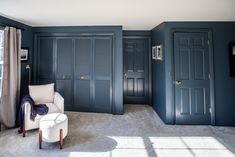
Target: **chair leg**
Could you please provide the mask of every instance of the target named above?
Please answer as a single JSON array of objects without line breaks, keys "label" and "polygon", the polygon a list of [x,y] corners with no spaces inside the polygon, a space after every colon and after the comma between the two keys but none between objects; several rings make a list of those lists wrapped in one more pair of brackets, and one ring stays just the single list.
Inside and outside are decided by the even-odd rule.
[{"label": "chair leg", "polygon": [[39,149],[42,149],[42,130],[39,130]]},{"label": "chair leg", "polygon": [[24,124],[23,126],[22,130],[23,128],[22,132],[22,136],[25,137],[26,136],[26,132]]},{"label": "chair leg", "polygon": [[63,149],[63,129],[60,129],[60,149]]}]

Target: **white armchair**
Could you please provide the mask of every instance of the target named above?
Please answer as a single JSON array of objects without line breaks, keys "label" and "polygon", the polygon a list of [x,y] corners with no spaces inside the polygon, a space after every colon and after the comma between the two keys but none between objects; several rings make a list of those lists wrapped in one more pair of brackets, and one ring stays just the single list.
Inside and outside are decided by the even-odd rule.
[{"label": "white armchair", "polygon": [[[25,107],[24,125],[23,128],[23,137],[25,137],[26,131],[34,129],[39,128],[39,123],[40,119],[44,116],[38,115],[36,116],[34,121],[33,122],[30,118],[31,111],[31,107],[30,104],[26,102]],[[54,95],[54,102],[52,103],[46,103],[46,104],[48,108],[48,113],[64,113],[64,98],[57,92],[55,92]]]}]

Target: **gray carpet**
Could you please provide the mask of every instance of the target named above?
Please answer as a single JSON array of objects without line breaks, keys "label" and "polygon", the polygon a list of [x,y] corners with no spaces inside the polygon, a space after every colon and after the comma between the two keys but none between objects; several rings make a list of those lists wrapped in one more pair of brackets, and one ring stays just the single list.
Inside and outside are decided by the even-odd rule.
[{"label": "gray carpet", "polygon": [[165,125],[151,107],[143,105],[125,105],[125,115],[116,115],[91,113],[69,112],[66,113],[69,119],[69,132],[68,136],[64,141],[64,150],[59,150],[59,143],[42,143],[43,150],[38,149],[38,131],[31,131],[27,133],[26,138],[22,138],[22,136],[17,133],[17,129],[5,130],[0,133],[0,157],[61,157],[59,156],[68,157],[145,157],[185,157],[200,157],[198,156],[207,157],[233,157],[235,153],[235,127],[229,127],[195,126],[187,126]]}]

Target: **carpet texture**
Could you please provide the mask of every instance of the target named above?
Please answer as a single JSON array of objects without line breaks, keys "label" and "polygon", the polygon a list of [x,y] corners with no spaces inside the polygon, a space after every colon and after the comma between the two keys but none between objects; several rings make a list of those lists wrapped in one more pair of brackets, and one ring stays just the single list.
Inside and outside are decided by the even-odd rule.
[{"label": "carpet texture", "polygon": [[235,157],[235,127],[229,127],[197,126],[169,125],[165,125],[151,107],[146,105],[125,105],[125,115],[117,115],[94,113],[66,112],[69,120],[69,130],[68,135],[64,141],[64,149],[59,151],[59,143],[47,143],[43,142],[42,146],[42,150],[38,150],[38,131],[36,130],[28,132],[27,133],[25,138],[18,134],[17,129],[5,130],[0,133],[0,157],[83,157]]}]

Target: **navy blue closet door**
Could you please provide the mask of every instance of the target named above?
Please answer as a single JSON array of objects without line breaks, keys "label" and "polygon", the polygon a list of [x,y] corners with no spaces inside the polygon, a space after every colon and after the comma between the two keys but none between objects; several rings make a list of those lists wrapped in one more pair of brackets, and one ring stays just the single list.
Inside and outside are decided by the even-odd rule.
[{"label": "navy blue closet door", "polygon": [[94,97],[93,102],[93,109],[94,111],[103,112],[111,112],[112,98],[112,60],[113,54],[112,37],[94,37],[94,45],[93,66],[93,75],[94,73],[93,80],[93,87],[94,85],[93,94]]},{"label": "navy blue closet door", "polygon": [[44,37],[39,37],[37,43],[37,70],[36,75],[38,84],[56,82],[56,90],[64,97],[65,103],[65,110],[74,111],[104,112],[108,113],[112,113],[112,103],[113,63],[113,35],[80,35],[76,36],[66,36]]},{"label": "navy blue closet door", "polygon": [[92,37],[80,37],[75,39],[75,54],[74,73],[74,107],[75,107],[77,111],[92,111],[92,106],[91,101],[92,95],[91,91],[92,75]]},{"label": "navy blue closet door", "polygon": [[42,37],[38,39],[37,44],[37,51],[39,52],[36,57],[37,57],[37,65],[36,76],[37,84],[42,84],[53,83],[54,81],[54,71],[53,67],[54,47],[55,38],[49,37]]},{"label": "navy blue closet door", "polygon": [[72,38],[57,38],[56,43],[56,51],[57,49],[56,58],[56,90],[64,97],[65,103],[65,108],[66,110],[70,110],[73,109],[73,89],[73,57],[73,42]]},{"label": "navy blue closet door", "polygon": [[176,124],[210,124],[210,114],[209,110],[210,104],[210,94],[209,87],[210,89],[209,66],[209,54],[208,37],[207,33],[174,33],[174,51],[175,73],[175,94]]},{"label": "navy blue closet door", "polygon": [[129,104],[148,104],[149,96],[149,64],[148,60],[149,54],[148,39],[143,39],[139,38],[141,39],[124,39],[124,92],[124,103]]}]

